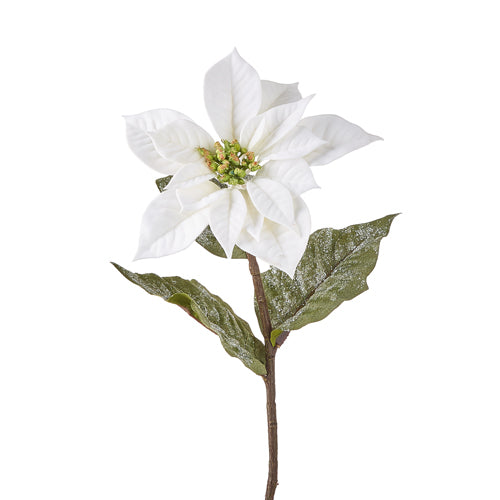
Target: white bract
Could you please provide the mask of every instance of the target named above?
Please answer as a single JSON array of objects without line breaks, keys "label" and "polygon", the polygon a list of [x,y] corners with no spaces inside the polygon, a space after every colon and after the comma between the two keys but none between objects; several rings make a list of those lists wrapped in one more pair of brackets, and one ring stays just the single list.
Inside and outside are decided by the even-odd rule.
[{"label": "white bract", "polygon": [[128,143],[135,154],[149,166],[165,175],[174,175],[168,186],[150,205],[143,216],[137,259],[169,255],[184,249],[191,244],[208,224],[229,258],[235,245],[284,271],[292,276],[306,246],[310,233],[310,214],[300,194],[317,187],[310,166],[328,163],[379,138],[366,132],[359,127],[335,115],[323,115],[301,118],[312,96],[302,98],[296,84],[282,84],[260,79],[255,69],[242,59],[236,50],[212,67],[205,76],[204,93],[207,111],[220,140],[216,142],[209,134],[185,115],[169,109],[158,109],[126,117]]}]

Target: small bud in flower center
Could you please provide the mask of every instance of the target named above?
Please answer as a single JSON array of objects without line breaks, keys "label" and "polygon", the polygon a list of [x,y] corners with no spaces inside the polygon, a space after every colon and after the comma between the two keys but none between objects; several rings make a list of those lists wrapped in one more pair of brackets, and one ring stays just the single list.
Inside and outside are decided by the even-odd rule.
[{"label": "small bud in flower center", "polygon": [[235,138],[233,141],[223,140],[222,143],[218,141],[214,144],[215,153],[210,151],[205,148],[197,148],[198,153],[202,156],[206,164],[215,175],[215,177],[220,183],[232,186],[243,185],[251,177],[250,173],[258,171],[262,168],[255,159],[255,154],[242,147]]}]

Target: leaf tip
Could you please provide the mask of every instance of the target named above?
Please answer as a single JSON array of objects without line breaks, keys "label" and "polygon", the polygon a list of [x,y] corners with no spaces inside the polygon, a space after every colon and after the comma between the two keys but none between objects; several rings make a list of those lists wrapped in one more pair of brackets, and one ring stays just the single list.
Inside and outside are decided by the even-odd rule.
[{"label": "leaf tip", "polygon": [[401,215],[401,212],[396,213],[392,214],[391,214],[385,217],[390,220],[390,224],[392,224],[393,220],[398,216]]},{"label": "leaf tip", "polygon": [[126,269],[118,264],[114,262],[110,262],[118,271],[123,276],[129,280],[129,281],[133,281],[131,279],[131,277],[134,273],[131,272]]},{"label": "leaf tip", "polygon": [[123,272],[121,271],[125,268],[123,268],[119,265],[116,263],[111,261],[110,264],[114,266],[118,271]]}]

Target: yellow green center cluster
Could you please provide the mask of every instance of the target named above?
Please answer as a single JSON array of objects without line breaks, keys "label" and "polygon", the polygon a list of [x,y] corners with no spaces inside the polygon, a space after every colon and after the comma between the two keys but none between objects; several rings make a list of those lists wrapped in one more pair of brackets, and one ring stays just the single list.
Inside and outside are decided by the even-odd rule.
[{"label": "yellow green center cluster", "polygon": [[232,185],[240,185],[245,184],[245,179],[250,172],[255,172],[262,168],[255,160],[255,154],[242,147],[236,139],[232,141],[224,140],[221,142],[217,141],[214,146],[214,152],[208,150],[200,147],[196,149],[204,159],[207,165],[214,173],[217,179],[220,183]]}]

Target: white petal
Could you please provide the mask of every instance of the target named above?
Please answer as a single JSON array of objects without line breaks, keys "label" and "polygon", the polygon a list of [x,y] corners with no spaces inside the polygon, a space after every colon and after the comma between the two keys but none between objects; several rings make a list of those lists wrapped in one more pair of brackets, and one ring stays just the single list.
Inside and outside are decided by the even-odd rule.
[{"label": "white petal", "polygon": [[312,170],[306,161],[302,159],[297,160],[291,160],[271,161],[264,165],[262,169],[258,173],[256,178],[267,178],[273,180],[282,184],[292,193],[297,196],[311,189],[319,188],[313,176]]},{"label": "white petal", "polygon": [[306,205],[299,197],[294,200],[295,210],[295,216],[297,223],[297,230],[290,230],[283,226],[267,220],[264,223],[259,240],[254,239],[247,231],[242,231],[237,241],[237,245],[245,251],[265,261],[287,273],[292,278],[296,268],[306,248],[310,233],[310,219],[309,212]]},{"label": "white petal", "polygon": [[369,134],[360,127],[336,115],[319,115],[306,118],[301,120],[299,125],[308,128],[318,137],[326,141],[326,143],[320,146],[305,157],[310,165],[324,165],[346,154],[381,138],[377,136]]},{"label": "white petal", "polygon": [[214,142],[210,135],[200,127],[190,120],[181,119],[173,122],[157,130],[148,133],[156,149],[162,157],[170,161],[183,165],[196,162],[200,163],[205,162],[197,150],[198,147],[213,148]]},{"label": "white petal", "polygon": [[304,157],[327,142],[318,137],[305,127],[296,126],[283,138],[266,150],[259,152],[259,159],[262,163],[267,160],[282,160],[300,158]]},{"label": "white petal", "polygon": [[159,257],[179,252],[191,244],[208,224],[208,218],[207,211],[189,212],[182,212],[174,190],[167,189],[156,198],[148,207],[143,217],[141,227],[139,247],[135,259]]},{"label": "white petal", "polygon": [[302,97],[298,89],[298,83],[288,84],[283,84],[266,80],[261,80],[262,90],[262,101],[259,113],[261,113],[273,107],[280,105],[297,101],[303,98]]},{"label": "white petal", "polygon": [[[301,238],[306,238],[306,243],[308,240],[310,235],[311,227],[311,220],[310,213],[306,204],[300,197],[294,198],[295,222],[295,230]],[[302,249],[301,256],[303,252]],[[304,248],[305,251],[305,245]]]},{"label": "white petal", "polygon": [[283,224],[291,228],[294,223],[294,210],[293,199],[288,189],[281,184],[270,179],[264,178],[256,177],[246,184],[249,196],[255,207],[263,216],[279,224]]},{"label": "white petal", "polygon": [[209,205],[219,197],[223,195],[222,190],[213,183],[209,181],[205,181],[205,182],[189,186],[176,189],[177,199],[178,199],[183,211],[194,211],[199,210]]},{"label": "white petal", "polygon": [[264,216],[258,211],[253,203],[250,198],[247,191],[241,191],[247,205],[247,213],[245,222],[244,227],[253,238],[259,241],[260,234],[263,224],[264,220]]},{"label": "white petal", "polygon": [[184,188],[204,182],[214,177],[214,175],[205,163],[198,162],[185,165],[174,175],[168,185],[169,189],[178,188]]},{"label": "white petal", "polygon": [[209,214],[209,222],[212,232],[223,248],[228,258],[231,258],[234,246],[239,235],[242,229],[247,211],[246,203],[241,193],[238,189],[222,189],[222,196],[218,197],[217,200],[210,205]]},{"label": "white petal", "polygon": [[182,119],[190,120],[187,116],[179,112],[168,109],[156,109],[134,115],[124,116],[126,123],[126,131],[128,144],[134,153],[145,163],[152,168],[164,174],[172,174],[177,170],[178,166],[173,162],[167,160],[160,155],[156,149],[148,133],[153,132],[161,128],[175,120]]},{"label": "white petal", "polygon": [[307,105],[313,96],[310,96],[299,101],[281,105],[274,107],[255,117],[249,120],[243,130],[240,138],[240,142],[243,146],[257,154],[268,149],[293,129],[298,123]]},{"label": "white petal", "polygon": [[255,69],[246,62],[235,49],[231,54],[213,66],[206,74],[204,86],[205,104],[210,118],[216,131],[222,139],[232,140],[239,137],[242,128],[247,121],[258,113],[261,103],[261,84],[260,79]]}]

